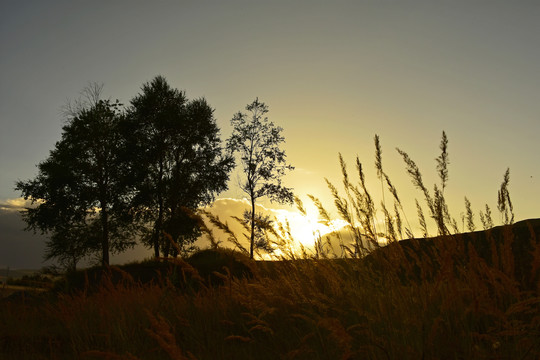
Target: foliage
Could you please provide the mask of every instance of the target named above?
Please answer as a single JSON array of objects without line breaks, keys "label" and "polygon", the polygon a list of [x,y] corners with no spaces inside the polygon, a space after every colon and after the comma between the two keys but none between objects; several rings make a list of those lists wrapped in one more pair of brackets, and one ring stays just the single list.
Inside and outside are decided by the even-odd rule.
[{"label": "foliage", "polygon": [[[275,221],[270,216],[259,213],[255,213],[253,226],[254,228],[254,252],[261,250],[267,253],[271,253],[275,250],[270,239],[269,235],[273,233],[274,225]],[[232,217],[237,221],[248,231],[250,235],[246,235],[248,242],[251,238],[252,218],[252,212],[248,210],[245,210],[242,217]]]},{"label": "foliage", "polygon": [[28,229],[48,234],[46,259],[55,259],[66,268],[74,269],[81,259],[100,253],[102,265],[109,265],[109,252],[120,252],[135,244],[135,237],[148,231],[147,243],[155,248],[156,258],[160,255],[160,248],[165,257],[171,253],[178,255],[177,251],[165,237],[169,236],[180,245],[181,252],[188,252],[193,249],[193,243],[200,233],[198,219],[192,216],[195,208],[212,202],[216,194],[227,188],[228,175],[234,164],[232,156],[223,154],[219,133],[211,108],[204,99],[188,101],[183,93],[171,88],[163,77],[156,77],[152,82],[144,85],[142,93],[132,100],[132,108],[126,113],[119,102],[100,99],[102,86],[94,84],[84,90],[85,99],[67,105],[64,110],[67,119],[62,135],[47,159],[38,165],[39,171],[37,178],[26,181],[17,181],[16,188],[33,204],[22,213]]},{"label": "foliage", "polygon": [[164,234],[168,234],[183,248],[188,248],[200,234],[197,221],[190,215],[197,207],[209,204],[214,198],[216,194],[226,189],[229,173],[234,164],[232,157],[223,153],[217,125],[213,115],[214,111],[204,99],[199,99],[188,101],[184,93],[170,87],[165,78],[158,76],[150,82],[143,85],[142,92],[131,100],[132,105],[125,130],[129,133],[129,160],[131,169],[132,185],[136,193],[131,204],[136,211],[137,218],[151,227],[144,238],[146,244],[153,247],[155,256],[159,258],[160,252],[166,257],[174,252]]},{"label": "foliage", "polygon": [[233,132],[226,146],[232,151],[239,153],[242,169],[245,175],[245,180],[239,187],[247,194],[251,203],[251,219],[250,256],[252,259],[255,246],[256,220],[255,204],[258,198],[267,197],[272,201],[292,204],[294,197],[291,189],[282,185],[281,178],[294,167],[286,163],[285,151],[279,148],[285,140],[281,133],[283,129],[274,125],[265,115],[268,111],[268,106],[257,99],[245,107],[249,113],[238,112],[232,119]]},{"label": "foliage", "polygon": [[31,230],[50,234],[46,254],[46,258],[56,258],[62,263],[73,268],[80,259],[91,253],[100,252],[102,264],[109,264],[109,252],[120,252],[134,244],[133,239],[123,234],[130,234],[126,230],[130,225],[122,215],[127,190],[123,181],[126,171],[119,157],[123,140],[118,129],[124,115],[120,109],[121,103],[96,99],[94,103],[78,109],[68,120],[63,128],[62,139],[57,143],[47,159],[38,165],[39,173],[35,178],[27,181],[17,181],[16,187],[26,199],[30,199],[34,206],[27,208],[23,213],[23,218]]},{"label": "foliage", "polygon": [[31,275],[23,275],[22,278],[15,279],[11,278],[7,278],[6,283],[8,285],[24,286],[28,287],[43,288],[49,287],[53,283],[53,279],[49,276],[40,273],[36,273]]}]

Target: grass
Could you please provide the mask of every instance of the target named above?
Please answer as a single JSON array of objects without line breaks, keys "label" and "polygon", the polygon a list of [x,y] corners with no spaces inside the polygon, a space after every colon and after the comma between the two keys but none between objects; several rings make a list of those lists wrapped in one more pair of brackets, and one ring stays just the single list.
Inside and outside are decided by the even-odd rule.
[{"label": "grass", "polygon": [[[420,173],[408,155],[404,157],[408,170],[426,202],[428,211],[424,219],[434,221],[438,235],[429,239],[426,226],[424,238],[414,239],[396,191],[383,169],[378,137],[376,141],[377,162],[381,183],[387,187],[395,206],[380,204],[386,221],[383,226],[375,221],[375,207],[366,186],[361,164],[357,161],[358,185],[353,185],[342,158],[344,196],[330,183],[340,217],[349,223],[351,243],[342,243],[350,256],[338,259],[321,238],[316,255],[300,257],[292,252],[277,261],[251,261],[244,256],[227,250],[208,250],[185,260],[132,264],[107,270],[93,269],[73,275],[55,291],[11,301],[2,300],[0,310],[0,359],[11,359],[366,359],[540,359],[540,218],[512,224],[513,217],[506,174],[499,197],[504,204],[497,207],[509,224],[480,232],[456,233],[444,197],[447,174],[447,141],[443,135],[437,169],[442,181],[431,193],[422,182]],[[380,247],[377,240],[383,236],[391,241],[388,246]],[[491,214],[486,210],[483,223],[490,224]],[[326,210],[313,198],[324,219]]]},{"label": "grass", "polygon": [[[224,281],[220,286],[178,287],[165,281],[143,282],[121,269],[110,271],[124,276],[113,283],[114,275],[104,274],[97,288],[26,299],[19,302],[3,302],[1,314],[1,354],[5,359],[70,358],[180,359],[185,358],[209,359],[222,358],[359,358],[446,358],[450,353],[459,358],[536,358],[540,352],[537,342],[540,331],[538,286],[539,246],[535,239],[540,227],[537,221],[531,223],[530,237],[521,231],[528,224],[516,224],[520,231],[509,232],[502,227],[500,240],[494,237],[483,257],[477,248],[458,236],[442,239],[425,240],[421,247],[408,243],[396,243],[373,254],[366,259],[319,259],[252,263],[253,278],[220,275]],[[512,245],[517,241],[527,243],[531,257],[528,277],[517,278]],[[428,245],[429,241],[442,243]]]},{"label": "grass", "polygon": [[[458,237],[443,240],[446,246],[431,249],[425,258],[418,248],[398,243],[373,254],[374,261],[351,259],[318,259],[251,263],[255,274],[250,278],[220,275],[224,281],[221,285],[180,288],[166,283],[141,283],[126,274],[124,280],[114,284],[106,274],[97,289],[30,298],[17,302],[4,301],[0,313],[0,353],[4,359],[226,359],[230,358],[245,359],[356,359],[433,358],[536,359],[540,353],[540,323],[538,287],[539,245],[528,237],[534,256],[530,270],[534,269],[536,289],[513,275],[507,241],[516,241],[506,232],[500,244],[490,246],[492,265]],[[537,220],[532,228],[536,237],[540,229]],[[470,255],[462,259],[463,252]]]}]

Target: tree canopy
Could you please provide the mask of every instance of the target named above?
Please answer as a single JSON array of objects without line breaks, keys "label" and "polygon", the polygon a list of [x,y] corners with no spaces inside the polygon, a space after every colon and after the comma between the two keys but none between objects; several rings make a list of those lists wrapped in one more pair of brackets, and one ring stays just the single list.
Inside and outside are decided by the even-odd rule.
[{"label": "tree canopy", "polygon": [[214,111],[204,99],[187,100],[185,93],[171,87],[163,77],[159,76],[142,86],[142,92],[132,99],[129,120],[130,138],[135,156],[131,156],[133,175],[135,182],[136,196],[132,204],[137,209],[141,219],[152,226],[144,238],[146,244],[153,247],[155,256],[159,256],[160,249],[164,256],[168,256],[172,249],[166,233],[181,247],[190,245],[200,234],[196,219],[189,215],[197,207],[208,204],[213,201],[216,194],[226,189],[230,171],[234,165],[234,159],[229,155],[224,154],[219,136],[219,130],[213,115]]},{"label": "tree canopy", "polygon": [[[203,99],[188,100],[183,92],[170,87],[165,78],[159,76],[143,85],[141,93],[132,99],[130,106],[126,111],[120,103],[100,99],[101,87],[95,85],[86,89],[87,101],[80,101],[68,107],[66,124],[62,129],[62,138],[55,145],[48,158],[38,165],[39,172],[34,179],[16,182],[16,189],[33,204],[22,213],[28,229],[49,235],[45,258],[56,258],[67,267],[74,268],[79,260],[89,255],[100,253],[102,265],[109,265],[109,254],[123,251],[134,244],[138,237],[154,248],[155,256],[177,255],[177,248],[187,250],[200,233],[198,219],[192,215],[196,208],[210,203],[218,193],[226,189],[230,171],[234,165],[234,158],[222,148],[213,108]],[[178,246],[174,246],[168,239],[172,239]]]},{"label": "tree canopy", "polygon": [[126,167],[122,165],[119,157],[123,140],[118,130],[124,116],[119,103],[106,100],[96,100],[96,102],[78,110],[69,118],[64,126],[61,140],[57,143],[47,159],[38,165],[39,172],[35,179],[16,182],[16,190],[20,190],[23,196],[37,206],[27,208],[23,215],[29,229],[50,234],[50,238],[47,244],[47,257],[56,257],[74,267],[77,261],[89,254],[100,251],[102,264],[109,265],[109,253],[122,251],[134,244],[134,239],[125,236],[125,229],[131,225],[121,215],[127,193],[123,181]]}]

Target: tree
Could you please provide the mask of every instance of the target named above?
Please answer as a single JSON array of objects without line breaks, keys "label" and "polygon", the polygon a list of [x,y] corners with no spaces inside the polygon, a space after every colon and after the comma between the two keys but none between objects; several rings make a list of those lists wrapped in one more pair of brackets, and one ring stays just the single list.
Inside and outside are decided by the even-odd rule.
[{"label": "tree", "polygon": [[283,129],[274,125],[265,115],[268,111],[268,107],[257,99],[245,107],[249,114],[240,112],[236,113],[231,121],[233,132],[226,145],[231,151],[238,152],[245,177],[245,182],[239,185],[248,196],[251,204],[250,221],[251,226],[250,243],[250,257],[253,258],[256,233],[256,217],[255,205],[258,198],[267,197],[274,202],[292,204],[294,198],[292,189],[282,186],[281,179],[286,172],[295,169],[286,163],[285,151],[280,149],[280,144],[286,140],[281,134]]},{"label": "tree", "polygon": [[158,75],[150,82],[143,85],[141,93],[132,99],[128,129],[130,136],[133,185],[136,192],[133,203],[142,221],[152,225],[143,241],[153,248],[155,257],[159,257],[160,250],[166,258],[171,251],[171,245],[165,234],[169,235],[181,248],[191,245],[200,234],[197,222],[190,214],[197,207],[208,204],[214,200],[216,194],[226,189],[230,172],[235,164],[232,156],[224,154],[219,136],[219,130],[213,115],[214,110],[209,106],[205,99],[187,100],[184,92],[171,88],[164,77]]},{"label": "tree", "polygon": [[74,267],[78,260],[91,253],[100,251],[102,265],[109,265],[109,252],[120,252],[133,245],[134,241],[128,237],[123,230],[131,225],[123,216],[124,206],[128,190],[124,185],[126,169],[120,158],[123,140],[118,129],[124,115],[120,109],[121,104],[107,100],[98,100],[100,88],[95,88],[88,92],[95,96],[88,98],[94,101],[78,107],[69,114],[60,140],[55,146],[47,159],[38,165],[39,172],[36,178],[26,181],[17,181],[16,187],[26,199],[30,199],[33,205],[24,211],[23,217],[29,229],[49,234],[46,257],[57,258],[62,262],[68,262],[70,267]]},{"label": "tree", "polygon": [[[274,221],[269,215],[265,215],[261,213],[255,213],[254,226],[254,240],[253,244],[254,251],[261,250],[267,253],[271,253],[276,250],[271,240],[269,235],[275,235],[274,226]],[[251,240],[252,219],[251,215],[253,211],[245,210],[243,213],[242,217],[233,216],[232,218],[242,225],[241,226],[249,232],[248,236],[244,234],[249,241]]]}]

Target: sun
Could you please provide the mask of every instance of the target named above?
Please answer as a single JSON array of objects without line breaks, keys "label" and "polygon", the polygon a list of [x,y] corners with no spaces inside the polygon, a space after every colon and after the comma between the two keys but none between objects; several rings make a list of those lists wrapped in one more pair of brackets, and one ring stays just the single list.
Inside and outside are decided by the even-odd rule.
[{"label": "sun", "polygon": [[317,215],[308,212],[304,215],[298,212],[280,209],[281,210],[275,210],[275,214],[277,222],[283,225],[289,223],[292,240],[300,244],[307,249],[314,249],[316,241],[328,234],[338,230],[344,226],[346,226],[339,221],[333,221],[327,225],[320,221]]}]

